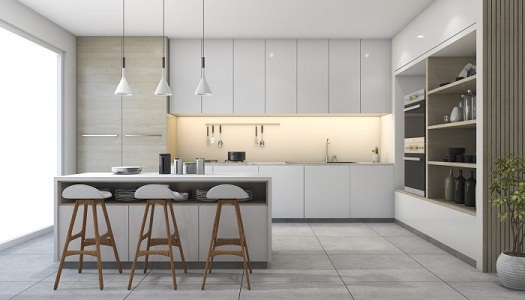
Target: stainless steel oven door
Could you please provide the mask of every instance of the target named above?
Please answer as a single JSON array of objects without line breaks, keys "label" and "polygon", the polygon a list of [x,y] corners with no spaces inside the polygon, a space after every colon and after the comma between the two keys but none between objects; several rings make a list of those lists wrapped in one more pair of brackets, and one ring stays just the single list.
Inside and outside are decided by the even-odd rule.
[{"label": "stainless steel oven door", "polygon": [[404,153],[405,177],[404,191],[415,194],[421,196],[425,197],[426,183],[425,153]]},{"label": "stainless steel oven door", "polygon": [[404,131],[405,129],[404,136],[406,138],[425,137],[426,127],[426,117],[425,119],[426,111],[426,104],[424,100],[405,105],[404,111]]}]

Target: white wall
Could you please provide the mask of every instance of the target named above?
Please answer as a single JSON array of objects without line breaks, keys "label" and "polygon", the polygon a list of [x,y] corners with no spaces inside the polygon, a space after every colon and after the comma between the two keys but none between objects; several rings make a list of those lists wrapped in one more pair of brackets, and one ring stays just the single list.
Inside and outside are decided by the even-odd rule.
[{"label": "white wall", "polygon": [[[73,174],[76,170],[76,37],[67,31],[18,2],[14,0],[2,0],[0,3],[0,26],[57,52],[61,52],[63,59],[62,63],[63,79],[61,91],[62,93],[62,112],[59,112],[59,121],[62,125],[59,134],[62,138],[62,147],[59,151],[59,158],[62,157],[62,166],[59,166],[59,171],[63,174]],[[38,157],[38,152],[36,152],[34,157]]]},{"label": "white wall", "polygon": [[[227,160],[227,151],[246,151],[247,161],[267,162],[272,161],[325,161],[325,139],[330,138],[329,155],[337,155],[338,161],[357,161],[372,162],[372,150],[375,146],[381,147],[381,122],[380,117],[177,117],[177,154],[185,160],[193,160],[197,157],[204,157],[208,159]],[[264,133],[265,147],[263,148],[255,145],[255,125],[237,126],[223,126],[223,133],[222,138],[225,145],[221,149],[215,144],[206,144],[206,123],[280,123],[280,126],[264,126]],[[215,137],[218,142],[218,128],[215,126]]]}]

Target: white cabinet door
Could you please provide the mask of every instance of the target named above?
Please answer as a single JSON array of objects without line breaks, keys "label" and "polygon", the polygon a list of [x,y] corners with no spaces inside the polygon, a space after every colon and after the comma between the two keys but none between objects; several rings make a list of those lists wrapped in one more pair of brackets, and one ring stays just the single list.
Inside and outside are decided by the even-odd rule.
[{"label": "white cabinet door", "polygon": [[[250,259],[253,262],[266,262],[268,258],[268,225],[268,206],[264,205],[240,204],[245,233]],[[216,205],[211,204],[199,205],[199,261],[206,261],[208,253],[213,225],[216,213]],[[237,223],[233,206],[229,205],[225,205],[222,209],[221,219],[220,219],[218,235],[219,238],[236,238],[239,236],[237,227]],[[224,255],[215,257],[213,261],[242,261],[242,258],[236,256]],[[239,246],[222,246],[221,249],[239,249]]]},{"label": "white cabinet door", "polygon": [[266,41],[266,114],[280,114],[291,113],[295,114],[297,111],[297,88],[296,90],[297,70],[296,52],[297,42],[295,39],[280,39],[276,40],[270,39]]},{"label": "white cabinet door", "polygon": [[213,166],[213,173],[216,174],[236,174],[240,173],[249,174],[257,174],[259,170],[259,167],[254,165],[234,166],[226,166],[222,165],[220,166]]},{"label": "white cabinet door", "polygon": [[262,39],[236,39],[234,42],[234,113],[239,114],[261,114],[265,113],[265,41]]},{"label": "white cabinet door", "polygon": [[233,39],[213,39],[205,41],[206,73],[207,81],[212,92],[212,96],[202,96],[202,113],[209,114],[229,114],[233,113]]},{"label": "white cabinet door", "polygon": [[[198,235],[198,206],[194,205],[174,204],[174,208],[175,216],[181,240],[183,251],[186,261],[198,261],[199,240]],[[145,203],[142,205],[130,205],[129,208],[129,260],[132,261],[135,255],[140,229],[144,215]],[[157,238],[166,238],[166,233],[165,220],[162,206],[156,205],[155,209],[153,226],[152,237]],[[149,261],[169,261],[168,257],[156,255],[151,255]],[[173,253],[175,262],[181,262],[180,255],[178,247],[173,247]],[[144,241],[141,249],[145,249],[146,242]],[[168,246],[157,246],[158,249],[165,248]],[[143,261],[144,257],[138,260]]]},{"label": "white cabinet door", "polygon": [[346,39],[342,40],[329,40],[329,113],[360,113],[361,109],[361,105],[360,101],[361,97],[360,58],[360,40],[356,39]]},{"label": "white cabinet door", "polygon": [[[128,251],[128,206],[106,205],[119,256],[121,262],[128,261],[130,257]],[[58,220],[59,224],[56,224],[58,229],[58,260],[62,253],[73,211],[74,205],[60,205],[58,208]],[[101,246],[102,262],[115,262],[115,258],[112,247],[107,246]],[[94,229],[91,205],[88,209],[88,215],[86,225],[86,238],[94,238]],[[97,205],[97,215],[99,227],[99,232],[101,235],[107,232],[107,229],[102,209]],[[81,206],[78,211],[73,232],[73,235],[80,232],[82,224],[83,206]],[[69,250],[80,250],[80,239],[76,239],[69,244]],[[84,255],[84,261],[89,262],[96,262],[95,256]],[[76,255],[67,257],[66,261],[78,261],[80,257]],[[90,246],[85,249],[95,249],[95,246]]]},{"label": "white cabinet door", "polygon": [[272,218],[304,218],[304,166],[259,166],[259,174],[260,174],[272,177]]},{"label": "white cabinet door", "polygon": [[174,94],[170,98],[170,105],[169,110],[171,114],[201,114],[201,97],[193,94],[199,82],[201,75],[201,39],[172,39],[170,42],[170,86]]},{"label": "white cabinet door", "polygon": [[305,166],[305,218],[346,218],[350,217],[350,166]]},{"label": "white cabinet door", "polygon": [[297,113],[328,113],[328,40],[298,40],[297,49]]},{"label": "white cabinet door", "polygon": [[350,218],[394,218],[394,166],[383,166],[351,165],[351,176],[350,189],[351,193],[350,210]]},{"label": "white cabinet door", "polygon": [[361,113],[391,113],[391,45],[390,40],[361,40]]}]

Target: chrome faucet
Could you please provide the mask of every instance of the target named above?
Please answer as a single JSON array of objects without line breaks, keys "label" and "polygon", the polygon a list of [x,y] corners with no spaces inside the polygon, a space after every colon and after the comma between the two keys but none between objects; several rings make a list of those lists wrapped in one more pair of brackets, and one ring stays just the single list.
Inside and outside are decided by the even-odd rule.
[{"label": "chrome faucet", "polygon": [[329,161],[328,150],[330,142],[328,138],[327,137],[326,142],[325,158],[325,162],[328,163]]}]

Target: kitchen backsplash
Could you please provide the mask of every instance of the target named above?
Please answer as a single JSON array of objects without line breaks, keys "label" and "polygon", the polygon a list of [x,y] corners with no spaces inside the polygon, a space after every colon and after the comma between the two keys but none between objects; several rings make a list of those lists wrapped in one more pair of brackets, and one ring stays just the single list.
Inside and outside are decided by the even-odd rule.
[{"label": "kitchen backsplash", "polygon": [[[176,126],[171,127],[170,138],[177,141],[171,145],[170,151],[188,162],[198,157],[216,160],[226,160],[228,151],[246,151],[246,161],[259,162],[296,161],[324,161],[326,139],[330,138],[329,156],[336,155],[338,161],[352,161],[367,162],[372,160],[372,149],[377,146],[381,152],[381,117],[357,117],[176,117]],[[218,148],[219,134],[219,127],[215,125],[215,144],[207,142],[207,129],[206,124],[222,124],[222,134],[223,148]],[[255,126],[258,125],[258,140],[261,140],[260,123],[276,123],[280,125],[264,125],[264,147],[255,144]],[[250,124],[254,125],[228,125],[237,123]],[[210,125],[210,138],[213,131]]]}]

